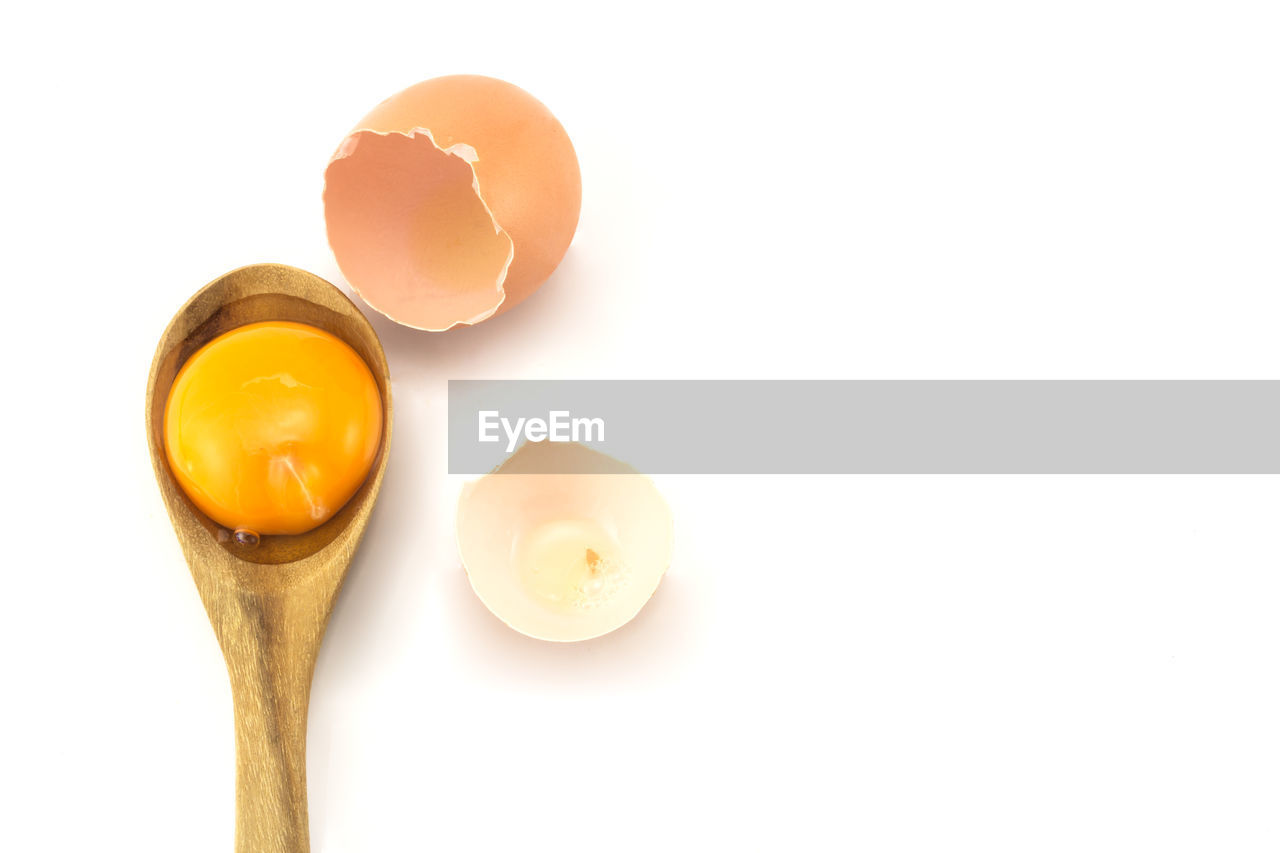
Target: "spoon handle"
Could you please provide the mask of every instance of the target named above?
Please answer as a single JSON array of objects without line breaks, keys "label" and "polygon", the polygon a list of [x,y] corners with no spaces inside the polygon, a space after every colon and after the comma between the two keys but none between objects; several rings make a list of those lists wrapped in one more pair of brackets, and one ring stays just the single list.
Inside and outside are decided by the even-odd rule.
[{"label": "spoon handle", "polygon": [[231,680],[235,721],[237,779],[236,798],[236,853],[310,853],[305,766],[307,714],[311,681],[319,639],[313,620],[299,619],[284,600],[254,596],[242,599],[237,628],[223,633],[223,648]]}]

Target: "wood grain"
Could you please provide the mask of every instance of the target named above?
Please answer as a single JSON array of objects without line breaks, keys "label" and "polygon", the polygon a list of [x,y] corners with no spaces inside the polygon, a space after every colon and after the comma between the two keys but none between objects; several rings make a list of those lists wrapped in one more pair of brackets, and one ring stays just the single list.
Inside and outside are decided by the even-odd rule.
[{"label": "wood grain", "polygon": [[[379,340],[364,316],[339,289],[310,273],[280,264],[262,264],[237,269],[202,288],[177,313],[162,336],[151,368],[146,395],[147,438],[154,471],[172,523],[225,658],[232,686],[236,751],[236,853],[307,853],[309,847],[305,765],[307,714],[311,682],[319,647],[339,589],[373,508],[386,466],[392,422],[389,370]],[[382,441],[369,476],[348,504],[318,529],[296,536],[264,537],[256,549],[238,545],[227,531],[197,510],[171,476],[163,448],[163,414],[168,391],[182,363],[201,346],[224,331],[261,320],[293,320],[326,329],[352,346],[365,360],[377,381],[384,407]]]}]

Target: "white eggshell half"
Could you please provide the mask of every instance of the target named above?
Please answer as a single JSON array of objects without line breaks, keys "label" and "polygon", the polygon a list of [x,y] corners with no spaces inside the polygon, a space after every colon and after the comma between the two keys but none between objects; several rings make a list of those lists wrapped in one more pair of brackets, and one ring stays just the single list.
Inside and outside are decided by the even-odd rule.
[{"label": "white eggshell half", "polygon": [[[649,478],[613,458],[575,443],[526,443],[493,472],[465,486],[460,499],[456,534],[464,567],[475,592],[494,615],[519,632],[538,639],[562,642],[585,640],[606,634],[629,622],[654,594],[670,562],[673,539],[672,517],[668,505]],[[554,608],[530,593],[520,577],[513,555],[518,537],[536,526],[568,520],[584,520],[610,532],[625,569],[625,582],[604,601],[582,608]]]}]

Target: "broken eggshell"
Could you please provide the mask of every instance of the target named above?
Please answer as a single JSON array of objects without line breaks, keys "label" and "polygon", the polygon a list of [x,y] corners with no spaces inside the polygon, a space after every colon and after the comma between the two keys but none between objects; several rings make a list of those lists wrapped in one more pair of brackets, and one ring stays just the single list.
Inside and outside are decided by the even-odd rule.
[{"label": "broken eggshell", "polygon": [[564,128],[544,105],[519,87],[488,76],[456,75],[422,81],[382,102],[344,139],[325,170],[324,206],[328,238],[340,269],[355,291],[371,306],[399,324],[439,332],[460,324],[476,324],[523,301],[547,279],[566,253],[576,229],[581,205],[581,179],[576,155]]},{"label": "broken eggshell", "polygon": [[578,443],[528,442],[491,473],[466,485],[460,498],[456,533],[463,564],[475,593],[494,615],[517,631],[533,638],[562,642],[585,640],[609,633],[630,621],[656,591],[670,562],[673,538],[670,508],[650,479],[627,465]]}]

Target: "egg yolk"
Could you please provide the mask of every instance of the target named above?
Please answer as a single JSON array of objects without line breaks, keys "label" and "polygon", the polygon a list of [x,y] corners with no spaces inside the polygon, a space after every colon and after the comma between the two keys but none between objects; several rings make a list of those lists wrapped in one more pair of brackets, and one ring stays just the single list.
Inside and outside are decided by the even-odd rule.
[{"label": "egg yolk", "polygon": [[165,449],[173,475],[195,505],[217,523],[242,533],[243,541],[255,541],[257,535],[300,534],[319,526],[346,504],[366,478],[379,448],[383,414],[378,386],[363,359],[347,343],[320,329],[296,322],[273,321],[250,324],[224,333],[201,348],[181,367],[167,398],[164,422]]}]

